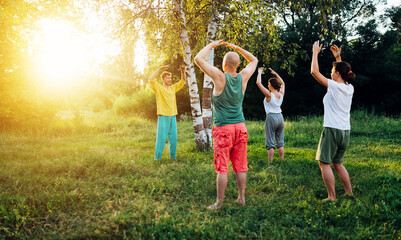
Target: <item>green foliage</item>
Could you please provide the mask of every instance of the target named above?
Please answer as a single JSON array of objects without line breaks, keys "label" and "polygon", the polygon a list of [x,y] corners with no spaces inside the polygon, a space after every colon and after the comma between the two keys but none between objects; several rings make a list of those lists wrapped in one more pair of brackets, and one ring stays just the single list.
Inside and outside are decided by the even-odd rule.
[{"label": "green foliage", "polygon": [[113,106],[113,109],[116,114],[121,116],[134,114],[133,113],[133,109],[134,109],[135,102],[132,98],[128,96],[121,95],[115,99]]},{"label": "green foliage", "polygon": [[212,163],[213,152],[196,152],[193,140],[192,121],[178,121],[178,149],[176,161],[168,160],[168,148],[166,144],[162,162],[155,162],[153,158],[156,135],[156,123],[138,118],[120,118],[110,113],[89,113],[79,120],[59,120],[38,131],[9,131],[0,133],[0,158],[2,162],[0,169],[0,238],[45,239],[97,238],[112,239],[240,239],[397,239],[401,237],[400,200],[401,184],[400,119],[376,115],[368,111],[352,112],[351,142],[346,154],[345,165],[350,175],[355,198],[341,197],[344,191],[339,179],[335,178],[338,202],[325,202],[321,201],[327,194],[318,165],[314,159],[319,137],[322,129],[322,117],[300,117],[285,121],[286,156],[284,162],[280,163],[277,157],[273,165],[267,162],[267,152],[264,146],[264,121],[247,121],[249,135],[248,150],[249,171],[247,175],[247,207],[236,206],[237,189],[234,173],[230,170],[224,208],[220,211],[207,211],[206,206],[214,201],[216,196],[215,173]]},{"label": "green foliage", "polygon": [[[119,100],[118,114],[139,114],[152,120],[156,117],[151,97],[142,91],[141,83],[156,67],[169,63],[174,76],[182,61],[182,50],[177,29],[181,26],[173,9],[173,1],[166,1],[163,5],[156,1],[95,1],[78,3],[75,1],[7,1],[0,2],[0,56],[0,126],[4,128],[48,123],[59,110],[81,111],[88,109],[99,111],[112,109],[115,98]],[[275,69],[286,80],[287,90],[283,108],[285,117],[322,113],[321,100],[326,90],[317,84],[309,73],[311,45],[317,38],[324,42],[324,48],[319,58],[320,70],[328,77],[333,59],[327,47],[334,42],[342,47],[343,59],[351,63],[356,74],[355,91],[353,108],[375,108],[376,112],[398,115],[401,102],[400,87],[400,45],[399,6],[388,9],[382,19],[391,19],[391,29],[383,34],[378,31],[379,22],[369,20],[375,10],[375,6],[384,0],[352,1],[345,0],[325,1],[263,0],[225,1],[200,1],[183,1],[183,5],[191,50],[194,56],[207,42],[207,26],[212,17],[217,17],[217,38],[238,44],[257,56],[261,65]],[[120,54],[110,57],[103,64],[95,66],[98,74],[90,76],[78,92],[67,97],[63,94],[51,93],[46,95],[43,89],[35,85],[39,80],[33,65],[35,52],[39,50],[35,41],[40,26],[37,21],[44,18],[57,19],[70,22],[78,29],[88,33],[101,32],[122,45]],[[263,119],[262,95],[254,83],[255,77],[250,80],[244,102],[244,110],[247,118]],[[136,42],[142,34],[147,47],[148,59],[144,73],[137,73],[134,66],[135,54],[133,50]],[[178,113],[190,114],[189,97],[186,90],[177,93]],[[226,47],[216,48],[215,65],[220,67]],[[88,28],[91,15],[101,18],[103,24],[95,29]],[[133,96],[136,100],[121,100],[120,95]],[[198,79],[202,79],[203,73],[195,66]],[[149,107],[145,112],[138,108],[139,104]],[[198,81],[198,86],[202,95],[202,81]],[[246,61],[242,58],[240,68],[245,67]],[[355,20],[363,24],[354,25]],[[371,92],[377,92],[373,98]],[[266,73],[264,81],[268,78]]]},{"label": "green foliage", "polygon": [[401,19],[401,7],[399,6],[394,6],[394,7],[387,9],[386,12],[385,17],[386,17],[390,18],[391,22],[392,28],[398,31],[398,39],[401,40],[401,23],[400,25]]},{"label": "green foliage", "polygon": [[122,116],[141,116],[150,119],[155,119],[157,115],[156,106],[156,101],[154,92],[149,88],[145,88],[135,93],[131,96],[127,96],[121,95],[115,99],[113,106],[113,110],[117,115]]},{"label": "green foliage", "polygon": [[12,93],[8,92],[2,94],[2,99],[0,102],[0,129],[8,128],[29,127],[33,127],[36,125],[42,125],[51,120],[54,116],[57,110],[55,105],[49,99],[42,95],[33,93],[27,89],[18,89],[18,91]]},{"label": "green foliage", "polygon": [[[42,124],[52,118],[56,111],[55,106],[48,97],[42,95],[35,87],[32,77],[32,72],[29,66],[30,55],[27,54],[32,46],[32,31],[34,31],[36,26],[31,23],[38,19],[38,4],[21,0],[15,1],[0,1],[0,20],[1,24],[0,31],[0,97],[0,128],[9,128]],[[51,2],[41,4],[42,10],[51,12]]]},{"label": "green foliage", "polygon": [[147,118],[150,119],[155,119],[157,114],[156,100],[154,92],[149,88],[146,88],[139,91],[133,95],[134,105],[134,112],[138,112],[142,114],[142,116]]},{"label": "green foliage", "polygon": [[105,103],[98,98],[96,98],[92,100],[89,104],[89,109],[94,112],[98,112],[103,111],[107,109]]},{"label": "green foliage", "polygon": [[[401,88],[401,71],[399,65],[399,60],[401,56],[401,46],[397,39],[397,31],[389,31],[382,35],[377,29],[377,22],[373,20],[361,25],[357,28],[360,38],[348,44],[345,48],[347,51],[345,58],[350,60],[350,62],[353,67],[353,71],[357,73],[357,77],[354,86],[355,86],[354,105],[370,108],[373,106],[377,112],[385,112],[389,114],[399,114],[400,112],[397,106],[401,104],[400,92],[395,90]],[[370,93],[374,92],[373,97]]]}]

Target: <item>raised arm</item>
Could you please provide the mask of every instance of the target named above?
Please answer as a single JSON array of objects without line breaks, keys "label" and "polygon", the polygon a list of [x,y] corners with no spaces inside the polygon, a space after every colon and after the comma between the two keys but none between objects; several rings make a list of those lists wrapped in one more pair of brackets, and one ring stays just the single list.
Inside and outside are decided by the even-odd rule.
[{"label": "raised arm", "polygon": [[169,65],[165,65],[163,66],[162,66],[155,70],[156,71],[152,73],[152,74],[148,79],[149,83],[151,81],[160,74],[160,72],[168,69]]},{"label": "raised arm", "polygon": [[319,45],[319,41],[316,41],[313,45],[311,68],[311,73],[312,75],[319,83],[327,88],[328,84],[328,79],[321,74],[319,70],[318,59],[318,55],[322,47],[322,44]]},{"label": "raised arm", "polygon": [[224,83],[225,77],[223,72],[206,61],[206,58],[210,50],[219,46],[223,45],[223,41],[222,40],[218,40],[210,43],[203,48],[195,57],[194,61],[203,72],[211,77],[213,82],[218,84],[219,85],[222,83]]},{"label": "raised arm", "polygon": [[181,80],[177,83],[173,85],[175,92],[177,92],[183,88],[186,83],[186,78],[185,67],[183,66],[181,66],[179,70],[181,75]]},{"label": "raised arm", "polygon": [[264,68],[263,67],[259,67],[258,69],[258,73],[257,77],[256,84],[264,95],[265,95],[267,103],[268,102],[270,102],[271,96],[271,92],[266,88],[262,85],[261,76],[263,72]]},{"label": "raised arm", "polygon": [[226,42],[223,43],[223,44],[228,47],[238,51],[249,63],[240,73],[242,76],[242,78],[245,83],[246,84],[255,71],[256,68],[258,63],[258,59],[256,57],[246,50],[236,45]]},{"label": "raised arm", "polygon": [[335,56],[336,62],[340,62],[342,61],[341,56],[341,48],[337,48],[339,47],[337,46],[335,44],[331,46],[330,49],[332,51],[334,58]]},{"label": "raised arm", "polygon": [[273,75],[275,75],[279,82],[281,86],[280,88],[280,92],[284,97],[285,91],[285,84],[283,80],[273,69],[269,68],[269,69]]},{"label": "raised arm", "polygon": [[187,80],[186,75],[185,69],[186,70],[184,66],[181,66],[179,70],[181,75],[181,81],[185,81],[186,83],[186,78]]},{"label": "raised arm", "polygon": [[159,75],[160,75],[161,72],[168,69],[169,65],[166,65],[162,66],[155,70],[155,72],[153,72],[151,76],[148,78],[148,82],[150,87],[154,92],[155,90],[155,86],[157,83],[155,80],[155,78]]}]

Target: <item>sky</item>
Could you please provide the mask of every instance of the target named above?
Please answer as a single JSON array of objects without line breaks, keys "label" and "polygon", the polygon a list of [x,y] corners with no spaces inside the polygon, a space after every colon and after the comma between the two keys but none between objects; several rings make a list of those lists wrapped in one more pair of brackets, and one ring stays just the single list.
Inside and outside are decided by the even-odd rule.
[{"label": "sky", "polygon": [[401,5],[401,0],[387,0],[387,4],[386,5],[380,4],[378,6],[379,11],[380,9],[387,8],[391,6]]},{"label": "sky", "polygon": [[377,11],[376,15],[378,16],[383,14],[385,13],[385,9],[389,8],[393,6],[401,6],[401,0],[387,0],[387,4],[379,4],[377,7]]},{"label": "sky", "polygon": [[[387,0],[387,4],[378,4],[377,7],[377,11],[374,18],[376,18],[378,21],[375,22],[378,24],[378,31],[382,33],[382,34],[386,32],[389,29],[385,27],[378,18],[380,16],[384,14],[386,9],[391,7],[394,6],[401,6],[401,0]],[[387,20],[387,25],[391,24],[390,23],[390,21],[388,18]],[[361,22],[361,20],[358,20],[358,24],[362,23]],[[363,23],[364,22],[368,20],[366,20],[362,20]]]},{"label": "sky", "polygon": [[401,0],[387,0],[387,4],[379,4],[377,7],[378,13],[379,15],[384,13],[385,9],[388,8],[392,7],[393,6],[401,6]]}]

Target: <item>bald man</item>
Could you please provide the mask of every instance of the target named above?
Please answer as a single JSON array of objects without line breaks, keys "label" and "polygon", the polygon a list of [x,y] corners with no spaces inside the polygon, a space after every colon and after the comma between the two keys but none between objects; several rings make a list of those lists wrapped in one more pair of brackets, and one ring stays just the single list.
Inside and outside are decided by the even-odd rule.
[{"label": "bald man", "polygon": [[[211,77],[214,84],[213,94],[212,95],[214,126],[212,131],[214,152],[214,165],[217,175],[216,186],[217,184],[217,198],[216,202],[208,207],[208,209],[214,210],[223,208],[224,195],[227,184],[227,177],[229,165],[229,159],[231,159],[233,169],[236,174],[237,183],[239,192],[237,202],[242,205],[246,205],[245,204],[246,173],[248,169],[247,164],[247,144],[248,138],[242,106],[244,96],[248,81],[257,67],[258,59],[250,53],[240,47],[230,43],[221,40],[212,42],[203,48],[195,57],[195,62],[203,72]],[[205,61],[210,49],[223,45],[239,52],[249,63],[243,70],[238,73],[236,72],[240,62],[240,56],[235,52],[229,51],[224,57],[222,66],[223,72]]]}]

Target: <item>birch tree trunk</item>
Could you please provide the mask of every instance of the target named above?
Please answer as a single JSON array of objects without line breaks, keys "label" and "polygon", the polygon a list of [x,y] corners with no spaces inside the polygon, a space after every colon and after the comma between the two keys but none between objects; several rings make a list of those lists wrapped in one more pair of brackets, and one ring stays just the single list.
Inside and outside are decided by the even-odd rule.
[{"label": "birch tree trunk", "polygon": [[[212,137],[212,104],[211,100],[213,89],[212,79],[206,74],[204,74],[203,90],[202,109],[202,113],[203,123],[207,140],[207,146],[212,148],[212,142],[213,144]],[[209,42],[214,41],[216,36],[217,20],[215,16],[213,16],[209,23],[208,27],[208,31],[207,33]],[[214,65],[214,47],[209,52],[207,56],[206,60],[209,64]]]},{"label": "birch tree trunk", "polygon": [[195,143],[198,149],[204,150],[207,146],[207,140],[202,117],[202,113],[198,88],[195,73],[194,65],[192,61],[192,57],[186,25],[186,17],[184,12],[182,8],[182,4],[181,0],[174,0],[174,5],[177,16],[180,26],[180,39],[184,52],[184,62],[187,76],[187,80],[189,88],[191,109],[193,119],[195,138]]}]

